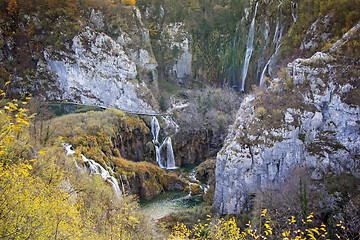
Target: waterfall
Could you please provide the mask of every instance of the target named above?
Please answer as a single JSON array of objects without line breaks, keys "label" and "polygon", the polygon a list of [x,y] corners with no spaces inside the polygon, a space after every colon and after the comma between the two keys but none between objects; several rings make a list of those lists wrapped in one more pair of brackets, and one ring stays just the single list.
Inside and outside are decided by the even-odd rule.
[{"label": "waterfall", "polygon": [[124,156],[124,149],[123,138],[121,134],[119,135],[120,139],[120,144],[121,142],[120,148],[121,152],[121,156]]},{"label": "waterfall", "polygon": [[258,3],[257,1],[255,8],[255,12],[250,26],[247,43],[245,57],[245,59],[242,72],[242,77],[241,90],[244,91],[245,84],[245,80],[246,78],[249,65],[251,56],[254,48],[254,40],[255,22],[256,15],[257,11]]},{"label": "waterfall", "polygon": [[120,176],[120,180],[122,188],[122,192],[125,193],[125,190],[122,178],[121,174],[118,176]]},{"label": "waterfall", "polygon": [[[162,143],[161,145],[158,138],[159,136],[160,126],[158,121],[156,117],[152,116],[151,126],[151,130],[153,137],[153,142],[155,149],[156,156],[156,160],[160,168],[172,169],[176,169],[175,162],[171,139],[170,137],[166,137]],[[166,156],[166,160],[162,158],[161,154],[163,150],[164,147],[166,147],[167,152]]]},{"label": "waterfall", "polygon": [[120,199],[122,195],[118,182],[115,177],[111,176],[109,172],[99,164],[93,160],[92,159],[88,159],[83,155],[81,154],[82,159],[84,162],[88,162],[90,166],[90,173],[93,174],[99,174],[104,180],[109,182],[112,186],[115,193],[118,198]]},{"label": "waterfall", "polygon": [[162,145],[160,146],[155,145],[156,159],[157,162],[160,168],[165,168],[167,167],[163,164],[161,156],[161,149]]},{"label": "waterfall", "polygon": [[151,130],[153,137],[153,141],[155,145],[155,142],[158,142],[158,138],[160,129],[160,126],[158,121],[156,117],[152,117],[151,126]]},{"label": "waterfall", "polygon": [[275,49],[274,53],[273,53],[264,67],[264,68],[261,75],[260,80],[259,86],[261,86],[263,84],[263,80],[265,76],[266,72],[266,71],[271,63],[274,57],[275,57],[279,50],[281,46],[280,41],[282,37],[284,27],[281,27],[279,31],[279,20],[277,20],[277,22],[274,37],[273,42],[275,43],[276,41]]},{"label": "waterfall", "polygon": [[[64,148],[65,147],[67,154],[67,155],[71,155],[75,153],[76,152],[72,149],[72,145],[68,144],[63,144]],[[74,157],[72,157],[73,163],[74,161],[75,166],[78,170],[82,172],[84,170],[79,166],[78,165]]]},{"label": "waterfall", "polygon": [[237,84],[237,80],[236,73],[235,68],[236,70],[236,56],[237,58],[236,51],[236,43],[238,30],[239,26],[237,26],[234,34],[233,47],[232,65],[231,74],[232,72],[232,83],[234,88]]},{"label": "waterfall", "polygon": [[276,27],[274,35],[273,42],[274,44],[276,42],[278,38],[279,28],[279,20],[277,20]]},{"label": "waterfall", "polygon": [[297,16],[296,12],[295,12],[298,6],[296,2],[294,3],[295,2],[291,2],[290,7],[291,5],[291,13],[294,23],[298,22],[297,21],[297,17],[296,14]]},{"label": "waterfall", "polygon": [[[117,197],[121,200],[122,193],[119,187],[118,181],[117,181],[115,177],[111,176],[109,172],[99,164],[94,161],[95,160],[88,159],[83,155],[81,154],[82,159],[84,162],[88,162],[90,166],[90,173],[93,174],[100,174],[103,179],[111,184]],[[75,153],[77,153],[73,150],[72,145],[66,143],[62,145],[66,148],[67,155],[71,155]],[[74,157],[72,157],[73,160],[77,169],[78,169],[82,172],[84,172],[84,169],[79,166],[78,165]],[[113,173],[114,173],[112,169],[110,167],[106,167]]]},{"label": "waterfall", "polygon": [[174,169],[176,168],[175,163],[174,155],[172,145],[171,138],[169,137],[167,137],[164,142],[165,144],[166,142],[167,150],[167,169]]}]

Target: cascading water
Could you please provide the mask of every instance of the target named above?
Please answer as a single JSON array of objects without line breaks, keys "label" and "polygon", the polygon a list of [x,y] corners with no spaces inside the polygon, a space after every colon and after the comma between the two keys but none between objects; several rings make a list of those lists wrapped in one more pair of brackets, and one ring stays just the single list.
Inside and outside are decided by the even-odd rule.
[{"label": "cascading water", "polygon": [[291,5],[291,12],[294,23],[298,22],[297,21],[297,13],[296,11],[298,7],[298,4],[295,2],[291,2],[290,7]]},{"label": "cascading water", "polygon": [[[151,126],[151,130],[153,137],[153,141],[152,139],[155,148],[156,158],[157,163],[158,163],[160,168],[172,169],[176,169],[174,156],[171,139],[170,137],[166,137],[162,144],[159,143],[159,138],[158,140],[159,135],[160,127],[159,123],[156,117],[152,117]],[[162,158],[161,154],[164,147],[167,149],[166,160]]]},{"label": "cascading water", "polygon": [[[278,18],[277,20],[273,41],[274,44],[275,42],[275,48],[274,53],[273,53],[264,67],[264,68],[261,75],[260,80],[259,86],[262,86],[263,82],[266,72],[269,68],[269,66],[275,57],[279,50],[281,46],[280,41],[282,37],[283,33],[284,27],[280,27],[280,23]],[[270,72],[269,70],[269,74],[270,76]],[[280,4],[281,6],[281,3]]]},{"label": "cascading water", "polygon": [[[109,182],[112,186],[116,195],[119,199],[121,199],[122,193],[119,187],[118,181],[117,181],[115,177],[111,176],[109,172],[99,164],[94,161],[95,160],[88,159],[83,155],[81,153],[82,160],[85,162],[89,163],[90,169],[90,173],[93,174],[100,174],[103,179]],[[75,153],[75,152],[70,144],[64,144],[64,146],[67,152],[67,155],[71,155]],[[76,168],[84,172],[84,169],[79,166],[78,165],[74,157],[72,158],[75,164]],[[122,184],[123,191],[124,193],[124,187]],[[112,171],[111,167],[110,170]]]},{"label": "cascading water", "polygon": [[264,78],[269,65],[270,65],[274,57],[275,57],[281,46],[281,44],[279,44],[279,42],[282,36],[281,35],[280,33],[278,41],[275,48],[275,52],[273,53],[268,61],[265,66],[263,70],[260,78],[260,82],[259,85],[261,86],[263,83]]},{"label": "cascading water", "polygon": [[233,45],[232,64],[231,71],[229,70],[231,74],[232,81],[233,87],[237,87],[236,66],[237,55],[236,46],[237,37],[239,26],[237,26],[235,32],[233,41]]},{"label": "cascading water", "polygon": [[122,178],[121,173],[120,175],[120,180],[122,188],[122,192],[125,193],[125,190]]},{"label": "cascading water", "polygon": [[171,139],[172,138],[168,137],[164,140],[164,143],[166,143],[167,149],[167,169],[174,169],[176,168],[175,163],[174,155],[172,145]]},{"label": "cascading water", "polygon": [[255,23],[256,14],[257,12],[258,3],[257,1],[255,8],[254,16],[253,17],[249,30],[248,38],[246,48],[245,58],[243,67],[242,74],[241,91],[244,91],[245,85],[245,81],[247,74],[250,61],[254,47],[254,41]]},{"label": "cascading water", "polygon": [[[67,155],[71,155],[75,153],[76,152],[72,149],[72,145],[68,144],[63,144],[64,148],[65,147],[67,154]],[[78,165],[74,157],[72,157],[73,163],[74,161],[75,166],[78,170],[82,172],[84,170],[79,166]]]},{"label": "cascading water", "polygon": [[152,117],[151,126],[151,130],[153,137],[153,141],[155,145],[155,142],[158,142],[158,138],[160,129],[160,126],[158,121],[156,117]]},{"label": "cascading water", "polygon": [[93,160],[92,159],[88,159],[83,155],[81,154],[82,159],[84,162],[88,162],[90,166],[90,173],[93,174],[97,174],[101,175],[102,178],[107,181],[111,184],[117,197],[120,199],[122,195],[118,182],[115,177],[111,176],[110,173],[99,164]]},{"label": "cascading water", "polygon": [[274,44],[278,39],[279,29],[279,20],[277,20],[275,31],[273,41]]}]

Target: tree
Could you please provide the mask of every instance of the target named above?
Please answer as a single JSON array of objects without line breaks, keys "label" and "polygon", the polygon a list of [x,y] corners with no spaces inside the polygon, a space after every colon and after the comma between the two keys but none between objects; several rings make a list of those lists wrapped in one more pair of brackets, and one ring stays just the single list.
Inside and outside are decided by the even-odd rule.
[{"label": "tree", "polygon": [[17,1],[15,0],[10,0],[9,5],[8,3],[7,10],[9,15],[15,15],[17,14],[18,6],[19,8]]},{"label": "tree", "polygon": [[[54,184],[50,181],[45,182],[37,176],[31,174],[32,164],[32,160],[23,159],[21,152],[25,145],[19,141],[20,134],[28,123],[31,116],[27,116],[26,109],[20,106],[27,103],[15,100],[11,101],[2,99],[9,102],[1,109],[0,122],[2,126],[0,132],[0,239],[43,239],[76,237],[84,235],[80,213],[78,210],[82,203],[75,198],[62,186],[63,182],[61,179]],[[1,89],[1,94],[5,95]]]}]

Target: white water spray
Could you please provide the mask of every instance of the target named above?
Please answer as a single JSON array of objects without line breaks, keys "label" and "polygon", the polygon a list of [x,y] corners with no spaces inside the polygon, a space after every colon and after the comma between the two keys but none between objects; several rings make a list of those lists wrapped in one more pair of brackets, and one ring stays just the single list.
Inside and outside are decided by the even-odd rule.
[{"label": "white water spray", "polygon": [[83,155],[81,153],[82,160],[85,162],[89,163],[90,167],[90,173],[93,174],[99,174],[104,180],[109,182],[112,186],[116,195],[119,199],[121,198],[122,194],[121,190],[120,190],[118,182],[115,177],[111,176],[109,172],[99,164],[93,160],[92,159],[88,159]]},{"label": "white water spray", "polygon": [[254,40],[255,22],[256,15],[257,11],[258,3],[257,1],[255,8],[254,16],[253,17],[249,30],[248,40],[247,42],[245,58],[244,64],[242,72],[242,79],[241,90],[244,91],[245,83],[245,81],[247,74],[250,61],[254,47]]},{"label": "white water spray", "polygon": [[158,142],[158,138],[160,129],[160,126],[158,121],[156,117],[152,117],[151,126],[151,130],[153,137],[153,143]]},{"label": "white water spray", "polygon": [[[72,147],[72,145],[68,144],[63,144],[64,148],[65,147],[67,154],[67,155],[71,155],[75,153],[75,152]],[[73,155],[72,159],[75,165],[76,169],[77,169],[81,172],[85,171],[82,169],[84,168],[82,168],[79,166],[78,165]]]},{"label": "white water spray", "polygon": [[297,21],[297,15],[296,11],[298,7],[298,4],[295,2],[291,2],[291,12],[294,23],[298,22]]},{"label": "white water spray", "polygon": [[[281,46],[280,41],[282,37],[284,27],[281,27],[279,31],[279,21],[278,19],[276,26],[273,42],[275,43],[276,42],[275,50],[264,67],[264,68],[261,75],[260,80],[259,86],[262,86],[263,82],[266,72],[266,71],[278,52]],[[270,76],[270,71],[269,74]]]},{"label": "white water spray", "polygon": [[[156,117],[152,117],[151,126],[151,130],[153,137],[153,142],[155,149],[156,156],[156,160],[160,168],[172,169],[176,169],[174,156],[171,139],[170,137],[166,137],[161,145],[159,142],[159,138],[158,140],[159,135],[160,127],[159,123]],[[161,154],[164,147],[166,147],[167,152],[166,156],[166,160],[162,158],[162,154]]]},{"label": "white water spray", "polygon": [[167,169],[176,169],[174,155],[172,145],[171,139],[172,138],[168,137],[164,140],[164,143],[166,143],[167,153]]},{"label": "white water spray", "polygon": [[[111,176],[109,172],[99,164],[94,161],[95,160],[88,159],[83,155],[81,153],[82,160],[85,162],[89,163],[90,169],[90,173],[93,174],[100,174],[103,179],[111,184],[117,197],[121,200],[122,193],[119,187],[118,181],[117,181],[115,177]],[[63,144],[66,150],[68,156],[76,153],[70,144]],[[79,166],[78,165],[74,157],[72,157],[73,160],[77,169],[78,169],[82,172],[84,172],[84,169]],[[112,172],[113,174],[113,170],[111,168],[107,167]],[[123,188],[123,193],[124,191],[124,186]]]}]

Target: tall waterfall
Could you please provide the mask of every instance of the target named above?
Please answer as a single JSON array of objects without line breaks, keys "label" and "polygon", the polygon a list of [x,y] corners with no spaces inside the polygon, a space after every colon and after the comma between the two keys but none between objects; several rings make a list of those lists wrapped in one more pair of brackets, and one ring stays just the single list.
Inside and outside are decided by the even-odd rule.
[{"label": "tall waterfall", "polygon": [[246,49],[245,59],[242,71],[242,77],[241,90],[244,91],[245,85],[245,80],[246,78],[249,65],[251,56],[254,48],[254,40],[255,22],[256,15],[257,11],[258,3],[257,1],[255,8],[255,10],[253,18],[250,26],[249,31]]},{"label": "tall waterfall", "polygon": [[[169,136],[165,138],[162,144],[161,145],[158,138],[159,136],[160,126],[158,121],[156,117],[152,117],[151,126],[151,130],[153,137],[153,142],[155,149],[156,156],[156,160],[160,168],[172,169],[176,169],[175,162],[171,139]],[[165,147],[166,147],[167,152],[166,156],[166,160],[162,158],[162,152]]]}]

